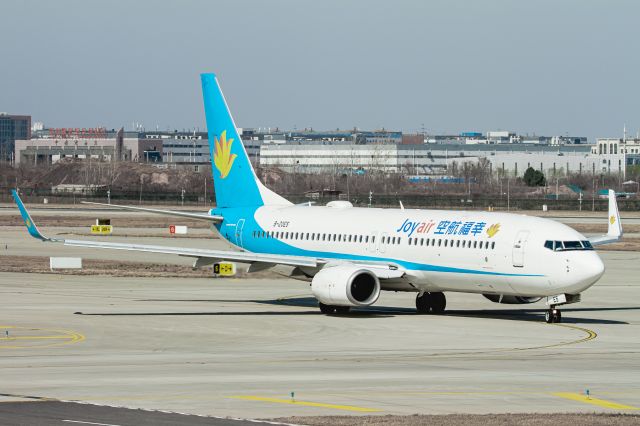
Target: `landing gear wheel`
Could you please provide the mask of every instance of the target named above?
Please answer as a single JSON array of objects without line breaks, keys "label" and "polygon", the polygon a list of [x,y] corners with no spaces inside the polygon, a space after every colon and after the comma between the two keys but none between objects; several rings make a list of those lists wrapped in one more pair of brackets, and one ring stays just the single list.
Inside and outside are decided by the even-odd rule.
[{"label": "landing gear wheel", "polygon": [[328,315],[334,314],[336,311],[336,307],[331,305],[327,305],[320,302],[319,305],[319,306],[321,313]]},{"label": "landing gear wheel", "polygon": [[319,301],[319,305],[320,311],[324,314],[328,315],[341,314],[346,314],[350,311],[350,307],[348,306],[343,306],[327,305],[320,302]]},{"label": "landing gear wheel", "polygon": [[416,298],[416,305],[417,313],[420,314],[429,314],[431,311],[431,307],[430,302],[429,293],[422,293],[424,294],[419,294]]},{"label": "landing gear wheel", "polygon": [[431,293],[424,293],[416,297],[416,306],[418,314],[440,314],[444,313],[446,305],[446,298],[443,292],[433,292]]},{"label": "landing gear wheel", "polygon": [[552,309],[547,310],[545,314],[545,321],[548,323],[560,323],[561,321],[561,311],[555,308],[550,308]]},{"label": "landing gear wheel", "polygon": [[431,302],[432,312],[434,314],[443,314],[445,310],[446,306],[446,298],[443,292],[436,292],[430,294],[431,298],[432,298]]}]

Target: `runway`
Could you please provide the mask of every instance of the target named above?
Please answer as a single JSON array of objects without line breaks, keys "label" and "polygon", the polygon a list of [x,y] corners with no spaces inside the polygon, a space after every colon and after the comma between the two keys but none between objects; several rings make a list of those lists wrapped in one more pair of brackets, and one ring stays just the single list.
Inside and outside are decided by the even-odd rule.
[{"label": "runway", "polygon": [[[320,315],[307,283],[284,279],[126,278],[48,274],[0,273],[0,296],[3,302],[0,326],[0,394],[0,401],[20,400],[16,395],[221,417],[258,418],[322,415],[377,415],[394,414],[610,412],[638,413],[640,406],[639,338],[640,310],[640,252],[601,252],[607,271],[600,282],[583,294],[583,302],[564,308],[562,325],[543,323],[544,304],[510,306],[494,304],[478,295],[448,293],[448,313],[443,316],[416,316],[413,294],[384,292],[376,306],[345,316]],[[1,255],[50,255],[53,247],[57,255],[116,258],[139,261],[168,261],[166,256],[59,248],[30,239],[17,226],[0,229]],[[187,246],[222,247],[220,241],[189,237],[178,242]],[[176,244],[176,239],[144,237],[137,242]],[[50,233],[75,231],[51,228]],[[170,258],[183,265],[188,259]]]}]

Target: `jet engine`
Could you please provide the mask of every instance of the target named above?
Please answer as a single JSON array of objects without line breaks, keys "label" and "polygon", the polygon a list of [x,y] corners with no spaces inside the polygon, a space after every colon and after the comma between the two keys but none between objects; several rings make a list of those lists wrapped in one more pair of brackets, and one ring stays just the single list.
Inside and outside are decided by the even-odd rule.
[{"label": "jet engine", "polygon": [[379,280],[375,274],[369,270],[361,268],[356,265],[339,265],[326,267],[319,271],[313,278],[311,285],[313,295],[322,303],[326,305],[341,306],[368,306],[376,302],[380,294],[381,288]]},{"label": "jet engine", "polygon": [[542,299],[542,297],[535,297],[513,296],[507,295],[487,294],[483,294],[484,297],[496,303],[509,304],[525,304],[534,303]]}]

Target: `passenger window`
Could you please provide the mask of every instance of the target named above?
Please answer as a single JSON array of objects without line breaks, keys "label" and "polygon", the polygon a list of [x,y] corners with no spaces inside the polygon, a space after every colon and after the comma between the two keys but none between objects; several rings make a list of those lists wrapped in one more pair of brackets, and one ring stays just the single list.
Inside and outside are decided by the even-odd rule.
[{"label": "passenger window", "polygon": [[441,247],[442,243],[442,240],[440,239],[438,239],[438,247]]},{"label": "passenger window", "polygon": [[491,248],[492,250],[495,249],[495,241],[491,243]]},{"label": "passenger window", "polygon": [[477,248],[477,241],[474,241],[473,246],[473,248]]},{"label": "passenger window", "polygon": [[460,240],[457,240],[456,247],[460,247]]}]

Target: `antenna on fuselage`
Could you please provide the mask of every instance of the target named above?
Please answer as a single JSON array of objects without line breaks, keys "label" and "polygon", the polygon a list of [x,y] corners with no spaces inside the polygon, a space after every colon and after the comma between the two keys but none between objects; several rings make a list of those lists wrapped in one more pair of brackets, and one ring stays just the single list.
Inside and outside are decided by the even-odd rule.
[{"label": "antenna on fuselage", "polygon": [[405,210],[403,204],[401,200],[399,200],[400,208],[401,210]]}]

